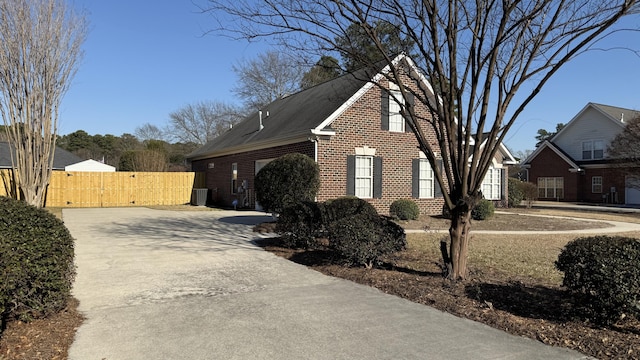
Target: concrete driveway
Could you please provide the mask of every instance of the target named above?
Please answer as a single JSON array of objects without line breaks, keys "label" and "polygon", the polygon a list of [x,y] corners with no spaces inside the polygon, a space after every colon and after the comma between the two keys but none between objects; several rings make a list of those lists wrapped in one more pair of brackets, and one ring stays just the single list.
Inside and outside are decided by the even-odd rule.
[{"label": "concrete driveway", "polygon": [[71,360],[164,359],[529,359],[586,359],[584,355],[564,349],[550,347],[529,339],[513,336],[478,323],[463,319],[347,281],[326,276],[263,251],[251,242],[258,236],[251,232],[251,225],[267,219],[263,214],[251,212],[181,212],[154,210],[143,208],[108,208],[104,209],[67,209],[63,211],[64,220],[76,240],[76,258],[78,273],[73,293],[80,301],[80,310],[87,318],[78,331],[69,355]]}]

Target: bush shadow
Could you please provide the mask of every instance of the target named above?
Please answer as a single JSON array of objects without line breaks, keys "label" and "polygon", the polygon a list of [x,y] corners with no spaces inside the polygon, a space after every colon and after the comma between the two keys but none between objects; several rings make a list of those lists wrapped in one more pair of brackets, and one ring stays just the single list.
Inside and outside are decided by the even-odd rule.
[{"label": "bush shadow", "polygon": [[502,310],[518,316],[534,319],[541,319],[556,322],[564,322],[574,319],[573,300],[569,292],[560,289],[541,286],[536,286],[526,285],[517,281],[506,284],[496,284],[488,283],[470,284],[465,286],[465,294],[469,297],[487,305],[495,309]]}]

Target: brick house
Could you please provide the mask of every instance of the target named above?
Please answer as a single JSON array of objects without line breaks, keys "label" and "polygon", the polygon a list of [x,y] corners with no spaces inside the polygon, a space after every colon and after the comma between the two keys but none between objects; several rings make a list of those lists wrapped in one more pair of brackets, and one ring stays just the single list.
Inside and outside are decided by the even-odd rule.
[{"label": "brick house", "polygon": [[[205,172],[210,201],[223,206],[231,206],[236,200],[238,205],[252,208],[256,206],[253,182],[255,174],[268,162],[284,154],[295,152],[306,154],[319,164],[321,184],[316,200],[323,201],[347,195],[354,195],[367,200],[381,213],[388,213],[390,204],[397,199],[411,198],[418,204],[422,212],[428,214],[440,214],[443,204],[442,193],[427,159],[419,150],[417,140],[399,113],[399,105],[388,95],[395,90],[381,74],[367,75],[365,70],[352,74],[348,74],[275,101],[247,118],[222,135],[206,144],[189,155],[193,171]],[[504,146],[485,179],[486,197],[498,201],[506,201],[506,163],[515,161]],[[411,59],[401,55],[395,60],[404,62],[404,70],[419,74]],[[416,110],[421,116],[429,117],[424,105],[416,104]],[[435,134],[429,138],[437,149]],[[430,131],[425,122],[423,129]]]},{"label": "brick house", "polygon": [[612,140],[625,128],[627,120],[640,116],[640,112],[628,109],[592,103],[589,103],[555,135],[550,139],[540,144],[536,149],[523,163],[528,173],[528,181],[538,185],[538,199],[574,202],[628,204],[640,204],[640,189],[635,184],[640,182],[640,168],[639,164],[622,166],[607,156],[607,149]]}]

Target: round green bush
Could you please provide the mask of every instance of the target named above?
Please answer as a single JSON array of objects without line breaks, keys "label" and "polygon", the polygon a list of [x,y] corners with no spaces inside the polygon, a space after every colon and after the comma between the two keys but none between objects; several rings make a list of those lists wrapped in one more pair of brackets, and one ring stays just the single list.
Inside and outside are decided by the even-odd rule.
[{"label": "round green bush", "polygon": [[14,319],[25,321],[46,316],[61,310],[66,306],[75,275],[74,258],[74,241],[63,222],[47,211],[29,205],[24,202],[0,196],[0,313],[3,321]]},{"label": "round green bush", "polygon": [[304,201],[284,209],[279,215],[275,230],[281,237],[284,246],[292,248],[299,248],[306,249],[315,247],[317,237],[322,235],[323,226],[321,209],[321,205],[315,202],[308,201]]},{"label": "round green bush", "polygon": [[323,223],[327,226],[332,223],[339,220],[356,215],[361,215],[373,219],[377,219],[379,216],[377,211],[371,204],[364,200],[354,196],[347,196],[325,201],[323,208]]},{"label": "round green bush", "polygon": [[614,323],[624,315],[640,318],[640,240],[632,238],[617,236],[595,236],[579,238],[569,242],[561,252],[555,264],[557,269],[564,273],[563,285],[572,291],[576,296],[578,311],[585,317],[598,324],[609,324]]},{"label": "round green bush", "polygon": [[471,215],[474,220],[484,220],[488,219],[494,215],[495,207],[492,201],[486,199],[482,199],[473,209]]},{"label": "round green bush", "polygon": [[390,206],[390,215],[401,220],[417,220],[419,216],[420,212],[418,205],[412,200],[408,199],[398,199],[393,202]]},{"label": "round green bush", "polygon": [[519,206],[524,198],[524,194],[522,188],[522,184],[523,182],[517,179],[513,178],[508,178],[508,207],[511,208]]},{"label": "round green bush", "polygon": [[317,194],[320,184],[319,169],[317,164],[314,160],[307,156],[299,153],[291,153],[280,157],[272,161],[266,165],[256,174],[255,181],[256,198],[262,207],[267,211],[276,213],[280,213],[286,208],[303,201],[313,201]]},{"label": "round green bush", "polygon": [[363,265],[370,268],[381,262],[381,257],[388,254],[404,249],[406,246],[406,236],[403,229],[398,225],[389,219],[381,217],[373,218],[364,214],[361,214],[343,218],[332,223],[328,227],[330,245],[349,265]]}]

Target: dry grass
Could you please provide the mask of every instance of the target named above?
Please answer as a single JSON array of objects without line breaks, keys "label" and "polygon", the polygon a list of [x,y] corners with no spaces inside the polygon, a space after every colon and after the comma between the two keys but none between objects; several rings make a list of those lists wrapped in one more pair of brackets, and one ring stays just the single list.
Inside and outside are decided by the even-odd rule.
[{"label": "dry grass", "polygon": [[[562,273],[556,270],[554,264],[562,248],[570,241],[579,236],[569,234],[555,235],[528,235],[474,234],[470,244],[469,255],[469,265],[471,269],[480,269],[484,272],[496,272],[508,274],[514,278],[527,278],[534,279],[545,285],[560,285],[562,280]],[[408,249],[415,261],[405,265],[419,271],[421,259],[430,259],[426,262],[439,262],[441,258],[440,249],[440,241],[446,238],[446,234],[424,233],[424,234],[407,234]],[[619,233],[617,235],[633,237],[640,239],[640,232]]]}]

